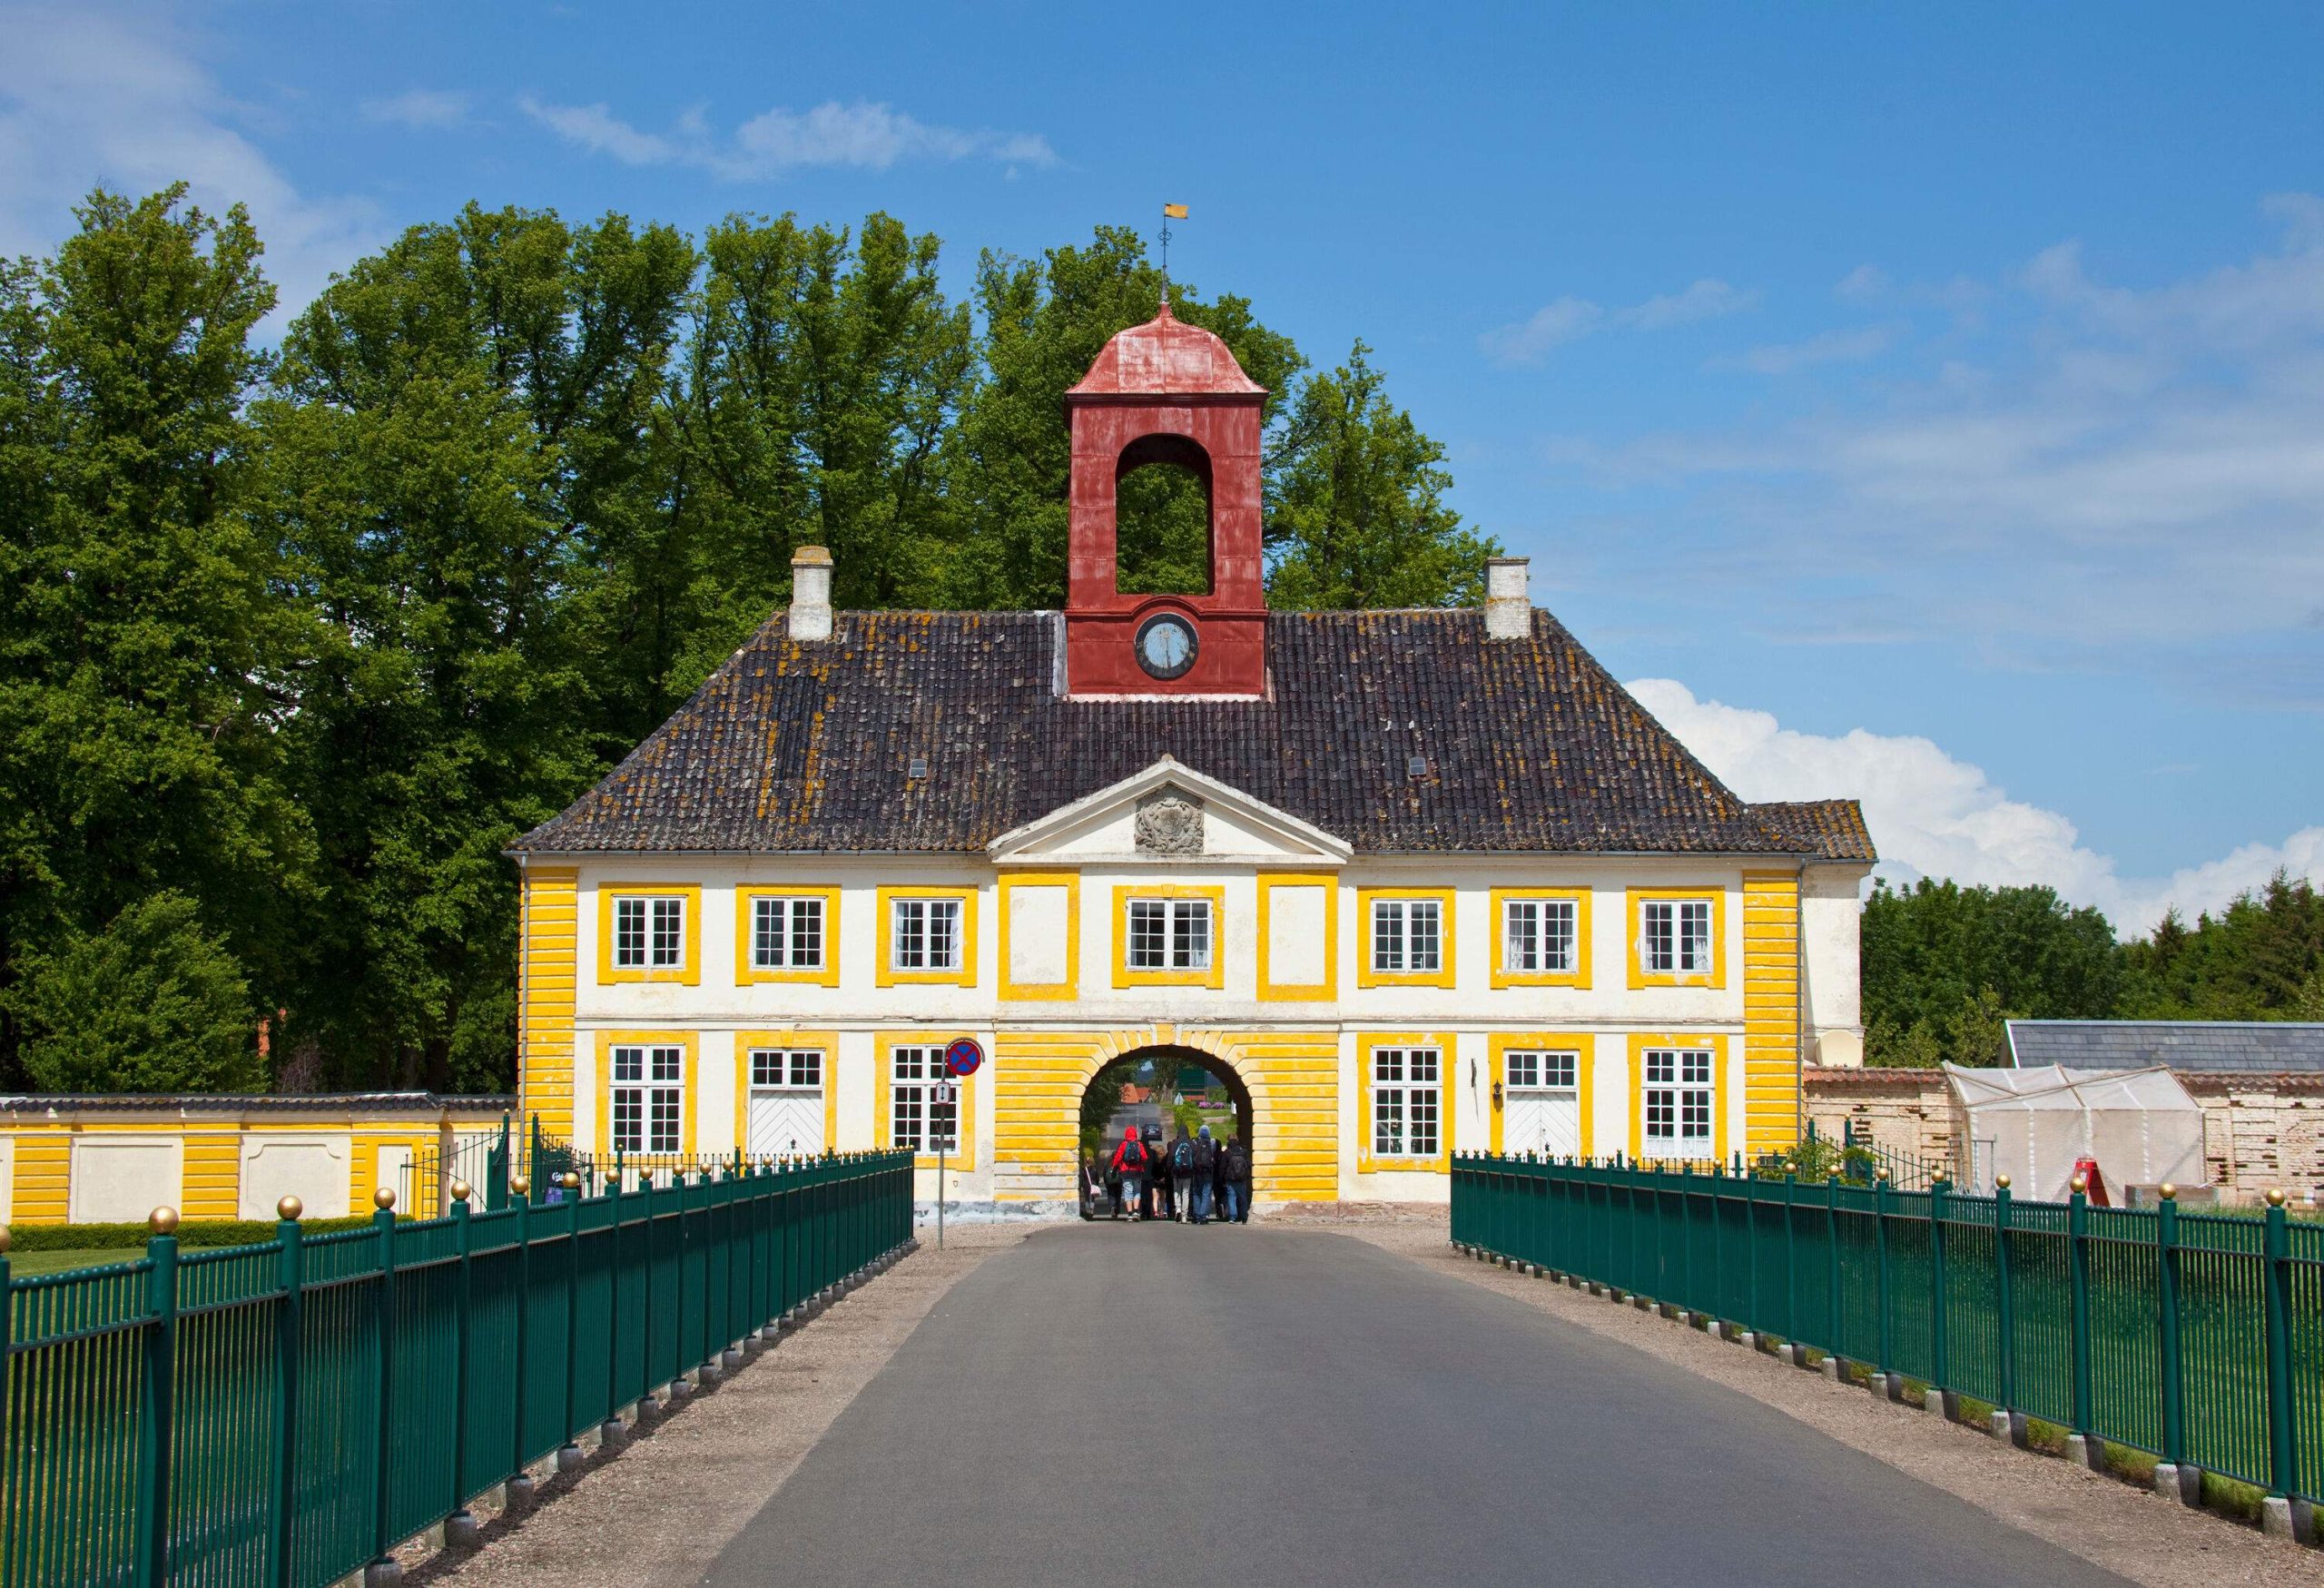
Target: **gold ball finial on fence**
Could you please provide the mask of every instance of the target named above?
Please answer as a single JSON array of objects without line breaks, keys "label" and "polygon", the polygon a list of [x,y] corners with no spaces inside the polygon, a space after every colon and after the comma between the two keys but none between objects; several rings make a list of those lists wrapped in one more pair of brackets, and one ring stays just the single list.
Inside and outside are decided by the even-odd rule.
[{"label": "gold ball finial on fence", "polygon": [[2005,1172],[1996,1173],[1994,1182],[1997,1189],[2005,1190],[2011,1187],[2012,1181],[2011,1176]]},{"label": "gold ball finial on fence", "polygon": [[521,1174],[510,1177],[509,1189],[512,1193],[519,1197],[527,1196],[531,1189],[529,1178]]},{"label": "gold ball finial on fence", "polygon": [[2282,1208],[2287,1202],[2287,1193],[2280,1188],[2270,1188],[2265,1194],[2266,1203],[2271,1208]]},{"label": "gold ball finial on fence", "polygon": [[2088,1177],[2082,1174],[2075,1174],[2070,1181],[2070,1189],[2076,1194],[2086,1193],[2089,1188]]},{"label": "gold ball finial on fence", "polygon": [[0,1257],[5,1257],[11,1248],[12,1236],[7,1225],[0,1225]]},{"label": "gold ball finial on fence", "polygon": [[1890,1177],[1889,1170],[1884,1167],[1876,1170],[1876,1179],[1880,1181],[1885,1182],[1888,1180]]},{"label": "gold ball finial on fence", "polygon": [[172,1235],[180,1226],[180,1215],[178,1210],[166,1205],[155,1207],[149,1216],[148,1224],[151,1233],[157,1236]]},{"label": "gold ball finial on fence", "polygon": [[2175,1200],[2179,1189],[2173,1182],[2164,1181],[2158,1188],[2158,1196],[2164,1200]]},{"label": "gold ball finial on fence", "polygon": [[300,1198],[294,1195],[286,1195],[278,1200],[277,1210],[280,1218],[295,1222],[303,1216],[303,1204]]},{"label": "gold ball finial on fence", "polygon": [[448,1187],[449,1195],[455,1202],[464,1203],[469,1200],[473,1193],[472,1189],[466,1180],[455,1179]]},{"label": "gold ball finial on fence", "polygon": [[382,1186],[375,1190],[373,1200],[377,1208],[382,1210],[392,1210],[396,1201],[396,1192],[391,1187]]}]

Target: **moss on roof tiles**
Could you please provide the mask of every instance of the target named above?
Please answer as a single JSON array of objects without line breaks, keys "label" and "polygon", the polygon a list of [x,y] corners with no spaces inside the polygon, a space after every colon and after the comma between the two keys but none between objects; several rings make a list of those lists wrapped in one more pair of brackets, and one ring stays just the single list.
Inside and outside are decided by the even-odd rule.
[{"label": "moss on roof tiles", "polygon": [[[1854,801],[1750,805],[1718,782],[1548,614],[1536,612],[1531,641],[1487,642],[1475,610],[1275,614],[1269,619],[1272,696],[1249,702],[1062,699],[1050,687],[1061,622],[1053,613],[840,613],[830,642],[796,646],[778,614],[600,784],[515,846],[537,852],[976,852],[1000,834],[1141,770],[1165,753],[1374,853],[1640,852],[1799,854],[1835,861],[1871,861],[1875,852]],[[1413,755],[1429,758],[1428,778],[1406,775]],[[928,762],[925,779],[906,776],[911,758]]]}]

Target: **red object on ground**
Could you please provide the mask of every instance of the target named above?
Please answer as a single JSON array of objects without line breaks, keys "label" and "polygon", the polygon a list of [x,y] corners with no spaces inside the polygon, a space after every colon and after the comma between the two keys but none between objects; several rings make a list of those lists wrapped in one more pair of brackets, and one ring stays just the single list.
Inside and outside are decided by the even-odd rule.
[{"label": "red object on ground", "polygon": [[2085,1156],[2077,1159],[2073,1173],[2086,1179],[2086,1194],[2091,1206],[2110,1207],[2111,1201],[2100,1169],[2094,1158]]}]

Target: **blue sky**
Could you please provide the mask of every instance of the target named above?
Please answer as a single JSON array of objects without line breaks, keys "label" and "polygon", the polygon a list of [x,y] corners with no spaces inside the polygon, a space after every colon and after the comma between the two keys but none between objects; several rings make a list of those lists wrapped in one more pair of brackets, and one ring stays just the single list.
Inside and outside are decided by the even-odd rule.
[{"label": "blue sky", "polygon": [[846,222],[880,208],[944,238],[955,282],[986,247],[1026,253],[1187,202],[1173,261],[1204,291],[1235,290],[1321,362],[1363,336],[1420,422],[1450,448],[1462,511],[1534,561],[1537,595],[1747,794],[1859,794],[1898,869],[2055,885],[2135,926],[2169,901],[2211,906],[2280,864],[2324,878],[2324,11],[2313,6],[1757,8],[1286,7],[852,7],[251,4],[0,9],[0,252],[44,252],[94,181],[141,190],[183,174],[206,202],[249,201],[291,304],[369,246],[472,198],[703,225],[734,209]]}]

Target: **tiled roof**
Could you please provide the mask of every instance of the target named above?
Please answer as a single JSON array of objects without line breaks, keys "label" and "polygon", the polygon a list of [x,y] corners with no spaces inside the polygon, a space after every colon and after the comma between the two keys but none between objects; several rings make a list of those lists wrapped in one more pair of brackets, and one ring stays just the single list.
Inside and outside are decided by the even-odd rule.
[{"label": "tiled roof", "polygon": [[1055,613],[842,612],[830,641],[794,645],[779,613],[596,788],[514,846],[528,852],[977,852],[998,835],[1140,771],[1166,755],[1374,853],[1512,852],[1766,853],[1869,863],[1876,854],[1853,802],[1752,806],[1721,785],[1548,614],[1536,611],[1531,641],[1488,641],[1477,610],[1273,614],[1268,621],[1272,695],[1252,701],[1067,699],[1056,688],[1062,617]]},{"label": "tiled roof", "polygon": [[2014,1062],[2018,1066],[2059,1065],[2072,1069],[2123,1070],[2162,1064],[2181,1070],[2287,1073],[2324,1070],[2324,1023],[2017,1020],[2006,1022]]},{"label": "tiled roof", "polygon": [[373,1115],[439,1112],[448,1109],[467,1112],[513,1110],[517,1098],[498,1095],[451,1095],[413,1092],[162,1094],[123,1093],[89,1094],[66,1093],[0,1095],[0,1112],[54,1110],[117,1110],[143,1111],[265,1112],[317,1111],[351,1111]]}]

